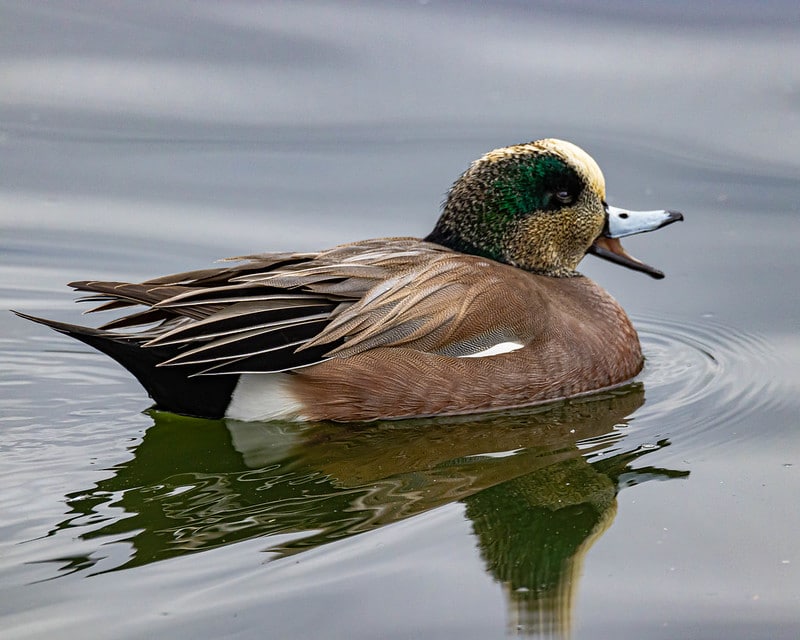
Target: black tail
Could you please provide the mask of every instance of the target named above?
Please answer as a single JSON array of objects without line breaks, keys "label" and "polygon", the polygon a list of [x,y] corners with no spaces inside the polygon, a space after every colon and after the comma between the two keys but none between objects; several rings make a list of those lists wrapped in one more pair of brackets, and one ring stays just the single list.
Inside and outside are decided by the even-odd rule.
[{"label": "black tail", "polygon": [[239,375],[225,375],[189,377],[191,371],[183,367],[158,367],[157,365],[177,355],[175,347],[142,347],[144,340],[116,335],[110,332],[36,317],[14,311],[17,316],[49,327],[83,342],[109,356],[134,375],[153,400],[158,409],[191,416],[216,419],[223,417],[238,379]]}]

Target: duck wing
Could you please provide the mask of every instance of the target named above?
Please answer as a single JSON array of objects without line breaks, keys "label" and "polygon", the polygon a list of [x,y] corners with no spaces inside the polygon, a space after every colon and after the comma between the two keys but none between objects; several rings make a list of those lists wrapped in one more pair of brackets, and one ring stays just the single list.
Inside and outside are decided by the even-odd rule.
[{"label": "duck wing", "polygon": [[187,376],[282,372],[308,366],[333,357],[346,357],[377,347],[402,346],[452,356],[472,355],[500,342],[525,340],[526,330],[512,312],[509,320],[497,318],[493,308],[526,307],[521,293],[508,286],[509,273],[519,278],[524,272],[482,258],[456,253],[434,244],[411,238],[390,238],[351,243],[318,253],[266,254],[239,257],[240,264],[165,276],[140,283],[89,281],[71,283],[74,288],[92,295],[83,299],[102,303],[91,311],[138,308],[99,327],[91,333],[94,339],[123,341],[159,357],[158,367],[179,368]]}]

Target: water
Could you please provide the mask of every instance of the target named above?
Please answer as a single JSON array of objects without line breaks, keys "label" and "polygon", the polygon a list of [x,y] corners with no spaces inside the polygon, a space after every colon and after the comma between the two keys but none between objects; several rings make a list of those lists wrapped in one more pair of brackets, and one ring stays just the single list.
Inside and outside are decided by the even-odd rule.
[{"label": "water", "polygon": [[78,312],[64,283],[80,278],[137,279],[207,265],[215,258],[267,250],[316,249],[359,238],[428,233],[444,190],[471,160],[490,148],[545,136],[569,138],[589,150],[605,171],[611,203],[643,209],[665,207],[684,210],[687,222],[625,243],[630,252],[668,273],[661,283],[588,257],[581,268],[622,302],[639,330],[648,363],[640,378],[614,393],[537,409],[476,417],[374,424],[366,428],[197,421],[151,412],[139,386],[110,361],[61,336],[7,314],[0,323],[0,605],[4,638],[49,637],[501,638],[508,636],[595,638],[796,638],[800,633],[800,513],[796,507],[800,478],[800,308],[797,291],[800,238],[800,18],[793,3],[641,6],[624,3],[591,4],[311,3],[81,4],[3,2],[0,31],[0,306],[75,322]]}]

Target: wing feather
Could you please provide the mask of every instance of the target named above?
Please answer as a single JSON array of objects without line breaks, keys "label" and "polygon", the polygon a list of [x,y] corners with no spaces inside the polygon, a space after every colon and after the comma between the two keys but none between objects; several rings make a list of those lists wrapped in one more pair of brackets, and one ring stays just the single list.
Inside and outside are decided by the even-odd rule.
[{"label": "wing feather", "polygon": [[[103,303],[93,310],[119,310],[139,304],[145,307],[104,324],[101,330],[138,342],[143,349],[158,347],[170,355],[158,366],[185,367],[189,376],[286,371],[313,364],[332,357],[347,357],[377,347],[400,346],[449,355],[480,351],[502,340],[520,340],[514,328],[498,332],[491,318],[478,317],[474,309],[489,296],[509,296],[509,291],[492,292],[493,279],[485,259],[455,253],[439,246],[410,238],[372,240],[337,247],[318,253],[286,253],[245,256],[243,264],[184,272],[137,283],[86,281],[71,284],[78,290],[92,294],[91,301]],[[138,333],[113,333],[144,326]]]}]

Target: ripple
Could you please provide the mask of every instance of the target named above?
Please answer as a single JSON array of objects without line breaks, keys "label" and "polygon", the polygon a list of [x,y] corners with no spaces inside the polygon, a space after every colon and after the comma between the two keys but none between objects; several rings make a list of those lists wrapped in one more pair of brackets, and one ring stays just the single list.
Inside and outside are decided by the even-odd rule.
[{"label": "ripple", "polygon": [[637,420],[663,424],[664,435],[681,435],[681,441],[702,440],[709,444],[719,442],[719,437],[711,438],[709,434],[724,429],[728,440],[758,435],[752,430],[741,428],[752,416],[778,407],[782,396],[775,373],[779,360],[776,350],[763,337],[708,319],[700,321],[670,320],[639,315],[635,320],[646,358],[645,368],[640,377],[645,385],[647,400],[636,416]]}]

